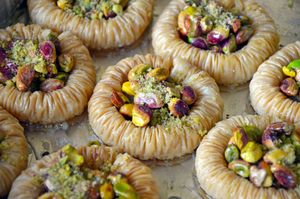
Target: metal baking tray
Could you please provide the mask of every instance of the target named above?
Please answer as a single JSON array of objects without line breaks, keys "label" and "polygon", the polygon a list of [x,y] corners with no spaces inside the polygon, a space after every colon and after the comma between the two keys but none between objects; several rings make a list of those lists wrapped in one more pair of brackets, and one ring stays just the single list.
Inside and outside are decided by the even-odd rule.
[{"label": "metal baking tray", "polygon": [[[23,124],[25,128],[25,133],[29,144],[30,152],[29,164],[42,157],[57,150],[65,144],[70,143],[75,146],[79,146],[86,145],[89,141],[96,140],[97,136],[93,132],[88,122],[87,111],[82,115],[64,123],[44,126],[36,125]],[[162,199],[185,199],[208,198],[198,185],[194,170],[194,159],[195,153],[174,161],[150,161],[144,162],[152,168],[159,188],[160,195]],[[97,81],[99,81],[103,73],[107,67],[115,64],[121,59],[138,54],[145,54],[154,52],[151,46],[151,35],[152,29],[159,15],[170,1],[167,0],[157,0],[155,3],[154,16],[152,23],[140,39],[132,46],[108,52],[96,51],[91,53],[97,73]],[[288,0],[277,1],[269,0],[257,0],[257,2],[267,9],[277,25],[281,38],[281,46],[300,40],[300,0],[295,0],[293,7],[288,7]],[[249,88],[247,84],[235,88],[221,87],[221,92],[224,102],[224,113],[223,118],[225,119],[234,115],[255,114],[250,104],[249,97]],[[29,17],[23,9],[24,14],[17,20],[24,22]]]}]

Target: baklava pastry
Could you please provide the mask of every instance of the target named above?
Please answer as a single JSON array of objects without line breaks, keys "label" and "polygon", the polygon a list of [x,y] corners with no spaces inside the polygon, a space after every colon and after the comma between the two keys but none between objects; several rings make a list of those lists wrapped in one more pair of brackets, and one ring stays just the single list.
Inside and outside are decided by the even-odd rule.
[{"label": "baklava pastry", "polygon": [[47,124],[52,123],[61,122],[81,114],[84,110],[92,93],[95,83],[95,72],[92,60],[87,49],[78,38],[69,32],[65,32],[58,35],[48,29],[43,29],[37,25],[28,25],[18,24],[7,28],[0,30],[0,105],[20,120],[35,123]]},{"label": "baklava pastry", "polygon": [[8,194],[12,184],[15,179],[21,172],[23,170],[27,167],[28,152],[26,139],[25,139],[23,127],[20,125],[18,120],[16,119],[1,107],[0,108],[0,180],[0,197],[4,197]]},{"label": "baklava pastry", "polygon": [[149,24],[152,19],[152,15],[154,0],[72,0],[28,0],[28,7],[31,18],[33,22],[60,32],[66,31],[70,31],[79,37],[85,45],[92,49],[111,49],[130,45],[140,37]]},{"label": "baklava pastry", "polygon": [[250,80],[260,64],[264,61],[276,51],[279,43],[279,39],[274,22],[265,10],[256,3],[250,0],[236,1],[232,0],[222,1],[204,0],[206,1],[188,0],[172,0],[160,16],[156,24],[153,29],[152,38],[152,43],[156,54],[163,56],[181,57],[205,71],[216,80],[217,83],[221,85],[234,86],[245,83]]},{"label": "baklava pastry", "polygon": [[147,199],[158,199],[159,197],[155,181],[150,168],[127,154],[119,154],[111,148],[103,146],[94,145],[77,149],[69,145],[67,145],[57,152],[44,157],[35,163],[21,174],[15,181],[8,197],[12,199],[37,199],[55,198],[59,199],[64,198],[84,198],[88,199],[92,198],[115,199],[119,198],[130,199],[136,199],[140,198]]},{"label": "baklava pastry", "polygon": [[300,71],[300,42],[298,41],[284,47],[263,63],[255,74],[250,84],[250,97],[252,106],[258,114],[265,115],[269,115],[287,121],[296,123],[300,122],[300,97],[299,93]]},{"label": "baklava pastry", "polygon": [[292,199],[300,197],[300,161],[299,157],[300,153],[300,141],[299,126],[291,123],[283,122],[269,116],[246,115],[248,116],[236,116],[218,123],[203,139],[197,151],[196,155],[195,166],[199,183],[202,188],[207,194],[216,199],[231,198],[241,198],[246,199],[261,198]]},{"label": "baklava pastry", "polygon": [[221,119],[223,110],[223,102],[220,96],[219,89],[216,83],[207,73],[196,68],[181,59],[165,60],[157,56],[149,55],[138,55],[122,60],[114,66],[108,68],[104,74],[102,79],[95,88],[89,104],[88,110],[90,123],[94,131],[105,144],[114,146],[119,150],[130,154],[141,159],[173,159],[193,152],[200,142],[202,138],[206,133],[215,123]]}]

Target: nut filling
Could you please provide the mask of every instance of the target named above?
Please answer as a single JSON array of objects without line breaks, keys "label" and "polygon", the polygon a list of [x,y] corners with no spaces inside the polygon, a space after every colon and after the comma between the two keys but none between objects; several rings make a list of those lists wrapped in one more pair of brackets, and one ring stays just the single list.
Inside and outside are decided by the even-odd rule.
[{"label": "nut filling", "polygon": [[237,174],[245,178],[248,178],[256,187],[270,187],[290,189],[296,188],[300,183],[300,134],[295,131],[295,126],[285,122],[276,122],[278,123],[273,123],[267,126],[263,133],[256,126],[239,126],[233,130],[233,135],[230,140],[224,154],[225,158],[228,163],[228,168],[232,170]]},{"label": "nut filling", "polygon": [[0,40],[0,83],[7,86],[16,86],[18,90],[24,92],[29,91],[33,92],[39,90],[45,92],[49,92],[63,88],[74,65],[74,58],[68,54],[59,54],[60,45],[59,41],[55,33],[49,31],[44,34],[45,41],[40,42],[36,40],[28,40],[15,38],[12,40]]},{"label": "nut filling", "polygon": [[286,76],[284,80],[280,82],[280,90],[286,95],[291,98],[291,99],[299,102],[300,100],[299,92],[300,80],[300,59],[290,62],[287,66],[282,67],[282,71],[285,76]]},{"label": "nut filling", "polygon": [[209,0],[204,0],[200,1],[194,0],[188,0],[184,1],[189,5],[178,15],[178,29],[183,40],[198,48],[205,50],[210,50],[217,53],[229,54],[238,50],[245,46],[250,38],[253,34],[254,30],[250,24],[250,21],[248,17],[243,15],[236,9],[227,11],[222,7],[218,5],[215,1]]},{"label": "nut filling", "polygon": [[136,126],[141,127],[148,125],[154,126],[157,125],[163,125],[167,128],[171,125],[181,125],[190,126],[193,121],[185,117],[189,112],[191,107],[197,99],[196,94],[192,87],[186,85],[186,86],[181,85],[172,80],[169,76],[169,70],[163,67],[157,68],[153,68],[149,65],[145,64],[140,64],[131,69],[128,74],[128,81],[122,84],[122,92],[113,91],[111,97],[111,101],[121,114],[122,114],[127,118],[131,119]]},{"label": "nut filling", "polygon": [[60,158],[58,162],[45,170],[38,180],[44,183],[45,191],[38,199],[55,198],[61,199],[66,198],[92,198],[113,199],[117,198],[132,199],[137,199],[138,195],[132,186],[130,185],[126,176],[120,173],[116,172],[117,166],[110,163],[106,163],[99,168],[95,168],[91,169],[87,167],[89,163],[85,161],[83,156],[78,153],[76,149],[69,145],[66,145],[62,150],[60,154]]},{"label": "nut filling", "polygon": [[122,15],[124,10],[126,9],[129,0],[57,0],[57,6],[63,10],[78,16],[89,19],[103,19],[101,18],[107,19],[116,17],[118,15]]}]

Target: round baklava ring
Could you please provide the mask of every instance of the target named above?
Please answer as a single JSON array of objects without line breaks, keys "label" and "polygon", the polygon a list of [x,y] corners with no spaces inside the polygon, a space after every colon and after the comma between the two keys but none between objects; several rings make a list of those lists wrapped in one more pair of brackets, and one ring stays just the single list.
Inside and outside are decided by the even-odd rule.
[{"label": "round baklava ring", "polygon": [[127,154],[119,154],[111,148],[103,146],[94,145],[77,149],[68,144],[59,151],[46,156],[39,160],[22,173],[15,181],[8,197],[12,199],[19,199],[24,198],[29,199],[40,198],[38,199],[51,198],[106,198],[132,198],[159,199],[158,190],[150,168]]},{"label": "round baklava ring", "polygon": [[23,127],[18,123],[20,122],[16,119],[1,107],[0,108],[0,180],[0,197],[4,197],[8,194],[12,184],[15,179],[27,166],[28,152],[26,139],[25,139]]},{"label": "round baklava ring", "polygon": [[[298,178],[292,170],[281,165],[278,160],[281,158],[285,164],[292,159],[295,160],[295,150],[299,151],[289,144],[294,142],[294,137],[292,140],[286,139],[283,143],[288,142],[288,148],[281,147],[283,149],[273,148],[273,144],[282,146],[282,140],[276,141],[280,136],[284,140],[287,136],[292,135],[289,131],[291,129],[289,124],[267,116],[247,115],[245,116],[236,116],[218,123],[209,131],[208,135],[204,137],[196,153],[195,165],[198,182],[203,190],[210,196],[215,199],[228,198],[241,198],[245,199],[260,198],[278,198],[282,199],[289,198],[300,198],[300,190],[298,184]],[[256,130],[252,130],[253,127],[264,133],[262,137],[257,137],[260,144],[256,144],[250,140],[255,140],[255,134]],[[234,149],[245,142],[248,142],[239,153],[243,160],[239,159],[239,157],[235,157],[238,151]],[[300,142],[299,129],[299,125],[295,125],[295,131],[297,135],[296,141],[298,146]],[[262,157],[263,151],[271,147],[268,153],[261,159],[257,162],[258,158]],[[299,163],[294,169],[299,169]],[[243,136],[248,136],[245,140]],[[283,131],[281,127],[285,128]]]},{"label": "round baklava ring", "polygon": [[0,30],[1,51],[0,82],[0,105],[20,120],[32,123],[49,124],[65,121],[81,114],[84,110],[92,93],[95,84],[96,78],[93,62],[88,50],[77,37],[69,32],[65,32],[58,35],[48,29],[43,29],[38,25],[30,25],[16,24],[16,25]]},{"label": "round baklava ring", "polygon": [[[136,41],[142,34],[152,20],[152,16],[154,0],[111,0],[109,1],[99,0],[98,4],[94,4],[90,1],[76,0],[77,1],[65,0],[28,0],[28,7],[31,18],[33,22],[60,32],[66,31],[70,31],[79,37],[88,48],[95,49],[111,49],[130,45]],[[97,6],[93,10],[93,5]],[[114,5],[116,1],[118,4]]]},{"label": "round baklava ring", "polygon": [[[274,53],[278,49],[279,39],[274,22],[265,10],[255,2],[246,0],[236,5],[234,0],[228,1],[215,1],[220,4],[210,3],[213,5],[199,5],[205,10],[198,13],[199,7],[190,6],[190,2],[200,2],[198,1],[188,1],[189,5],[183,0],[172,0],[160,16],[153,29],[152,38],[152,42],[155,53],[161,56],[170,56],[183,58],[205,71],[216,80],[219,85],[232,86],[236,86],[245,83],[250,80],[261,63]],[[215,19],[215,13],[219,13],[221,17]],[[201,16],[208,11],[209,15]],[[231,14],[235,12],[239,14]]]},{"label": "round baklava ring", "polygon": [[[206,72],[202,71],[179,58],[172,60],[171,59],[165,60],[160,57],[152,55],[137,55],[123,60],[122,60],[114,66],[109,67],[104,74],[102,79],[95,88],[88,107],[90,123],[94,131],[106,145],[110,145],[141,159],[173,159],[187,154],[192,153],[208,130],[214,126],[214,124],[222,118],[223,108],[223,102],[220,95],[218,86],[215,82]],[[165,88],[170,82],[161,80],[166,78],[171,79],[183,86],[183,90],[178,91],[176,86],[172,88]],[[129,82],[129,76],[134,78],[137,73],[148,72],[145,78],[137,83],[135,81]],[[124,91],[130,99],[134,98],[134,104],[118,103],[128,101],[122,92]],[[156,82],[160,90],[147,93],[146,89],[152,90],[155,86]],[[130,88],[134,89],[134,85],[141,85],[136,94]],[[132,119],[128,120],[128,116],[132,116]],[[149,83],[153,80],[155,84]],[[167,98],[171,101],[166,102]]]},{"label": "round baklava ring", "polygon": [[[260,66],[257,72],[254,76],[250,83],[250,95],[251,103],[254,109],[258,114],[265,115],[269,115],[283,120],[292,122],[296,123],[300,122],[300,111],[299,95],[298,90],[299,84],[296,83],[300,80],[298,75],[300,67],[300,42],[298,41],[284,47],[272,56]],[[289,68],[293,69],[291,72]]]}]

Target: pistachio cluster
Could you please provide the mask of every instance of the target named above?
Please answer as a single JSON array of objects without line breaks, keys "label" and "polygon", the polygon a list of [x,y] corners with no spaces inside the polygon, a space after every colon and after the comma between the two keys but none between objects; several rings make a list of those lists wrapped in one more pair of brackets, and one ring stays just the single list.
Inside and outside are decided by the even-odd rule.
[{"label": "pistachio cluster", "polygon": [[228,168],[232,170],[239,175],[245,178],[249,178],[254,185],[258,187],[271,187],[280,188],[282,187],[287,189],[294,188],[300,183],[300,134],[293,129],[295,129],[294,125],[283,122],[276,123],[273,123],[267,126],[263,133],[256,126],[244,126],[238,127],[233,130],[233,135],[230,140],[224,154],[225,158],[228,163]]},{"label": "pistachio cluster", "polygon": [[300,59],[290,62],[286,67],[285,65],[282,69],[283,73],[287,76],[281,83],[280,86],[280,90],[288,96],[293,97],[299,101],[300,97],[299,91],[300,81]]},{"label": "pistachio cluster", "polygon": [[128,74],[128,81],[122,84],[122,92],[113,91],[111,98],[111,102],[119,109],[120,113],[132,119],[132,122],[137,126],[142,127],[149,124],[154,125],[161,124],[165,124],[171,121],[175,121],[183,116],[188,115],[190,108],[196,100],[196,94],[192,87],[188,86],[182,86],[172,81],[169,77],[169,70],[163,67],[153,68],[149,65],[145,64],[140,64],[131,69]]},{"label": "pistachio cluster", "polygon": [[87,18],[88,19],[103,19],[101,18],[107,19],[116,17],[118,15],[122,15],[128,3],[128,0],[57,0],[57,6],[63,10],[66,11],[73,13],[78,16]]},{"label": "pistachio cluster", "polygon": [[40,90],[44,92],[49,92],[63,88],[72,69],[74,65],[74,60],[72,55],[66,54],[59,54],[59,41],[53,32],[49,32],[46,37],[48,40],[41,42],[34,40],[28,40],[18,39],[6,41],[2,40],[0,42],[0,83],[9,86],[16,86],[18,90],[23,92],[30,91],[34,92],[35,91]]},{"label": "pistachio cluster", "polygon": [[207,0],[197,1],[186,0],[186,2],[189,6],[182,11],[180,13],[178,17],[178,25],[179,31],[183,39],[187,42],[196,47],[205,50],[210,50],[214,52],[220,53],[229,54],[236,51],[245,45],[250,38],[253,34],[254,30],[250,24],[249,18],[241,14],[236,10],[227,11],[222,7],[215,2],[211,0]]},{"label": "pistachio cluster", "polygon": [[41,195],[38,199],[57,198],[57,199],[70,198],[89,198],[112,199],[120,198],[129,199],[137,199],[138,197],[136,192],[132,186],[128,182],[127,177],[120,173],[116,172],[114,167],[110,163],[105,164],[99,168],[95,168],[95,170],[85,167],[85,161],[83,156],[79,154],[76,149],[69,145],[66,145],[62,150],[59,162],[47,169],[41,178],[43,179],[45,188],[49,191]]}]

